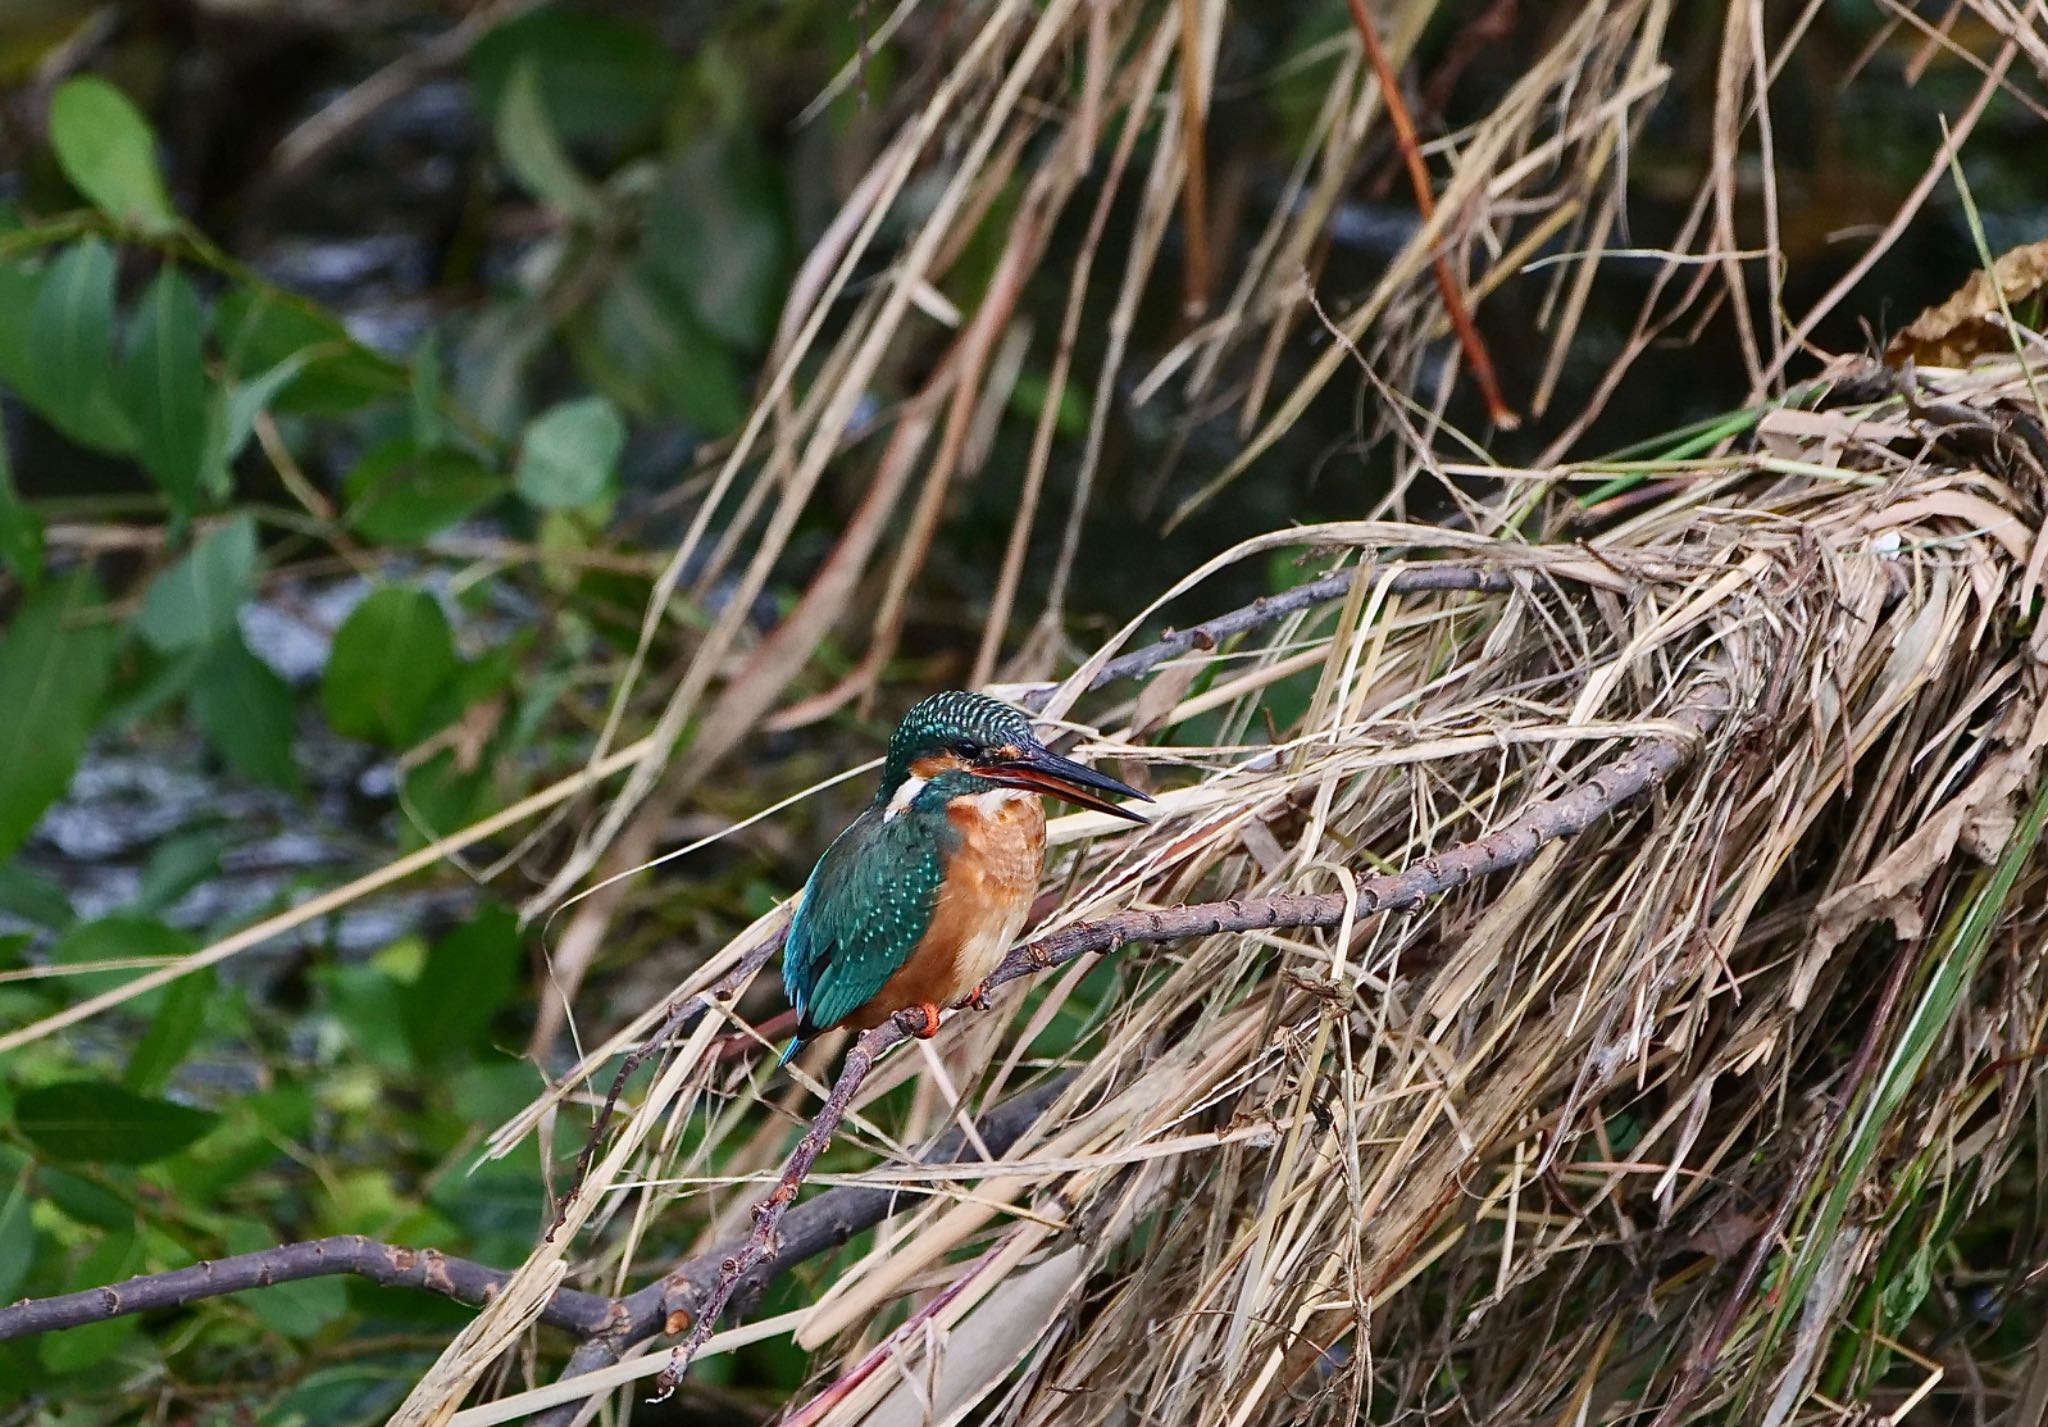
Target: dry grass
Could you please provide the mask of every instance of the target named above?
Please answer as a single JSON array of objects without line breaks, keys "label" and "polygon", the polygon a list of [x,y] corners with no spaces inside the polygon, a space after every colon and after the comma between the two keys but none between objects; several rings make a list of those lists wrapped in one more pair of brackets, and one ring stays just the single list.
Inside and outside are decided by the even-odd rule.
[{"label": "dry grass", "polygon": [[[1090,752],[1149,769],[1166,789],[1153,827],[1125,833],[1090,815],[1059,823],[1060,923],[1127,907],[1335,886],[1482,834],[1663,724],[1701,679],[1733,682],[1738,704],[1656,799],[1410,917],[1362,918],[1350,932],[1230,935],[1122,953],[1103,974],[1077,963],[993,1015],[958,1015],[931,1049],[899,1052],[866,1085],[843,1168],[877,1162],[927,1198],[805,1291],[806,1307],[774,1325],[817,1353],[823,1382],[886,1340],[897,1358],[805,1421],[920,1421],[919,1393],[1001,1403],[1001,1420],[1242,1422],[1449,1410],[1477,1421],[1602,1421],[1656,1409],[1769,1422],[1822,1419],[1849,1402],[1889,1411],[1944,1383],[1920,1296],[1950,1291],[1968,1226],[2033,1197],[2048,970],[2040,960],[2039,753],[2048,738],[2038,640],[2020,633],[2036,600],[2047,444],[2019,362],[2006,359],[1841,405],[1765,413],[1748,452],[1659,467],[1669,491],[1585,548],[1374,522],[1290,532],[1286,540],[1391,563],[1427,549],[1521,572],[1511,593],[1383,597],[1384,581],[1359,580],[1350,600],[1163,669],[1137,700],[1089,700]],[[710,1019],[671,1060],[597,1174],[591,1285],[638,1281],[633,1246],[650,1221],[694,1213],[728,1231],[776,1167],[811,1097],[718,1056]],[[1075,1072],[1054,1113],[995,1167],[903,1168],[908,1146],[1031,1079]],[[1257,721],[1284,682],[1308,684],[1307,711],[1268,746]],[[1995,1407],[2031,1391],[2027,1365],[1981,1364],[1975,1392]],[[1033,1046],[1062,1008],[1085,1007],[1085,1031],[1054,1055]],[[1509,490],[1614,471],[1503,472]],[[943,1306],[891,1337],[904,1312],[944,1290]],[[454,1420],[501,1421],[513,1400]]]},{"label": "dry grass", "polygon": [[[1325,314],[1301,276],[1382,110],[1356,45],[1341,45],[1311,146],[1233,285],[1150,373],[1126,372],[1132,316],[1186,195],[1224,7],[995,3],[895,127],[793,296],[771,385],[715,481],[645,628],[657,648],[667,594],[716,521],[730,521],[704,582],[752,552],[733,611],[765,580],[864,393],[922,323],[960,324],[874,458],[868,496],[788,624],[719,683],[742,633],[735,613],[698,645],[634,772],[539,899],[646,857],[667,814],[773,708],[909,508],[861,665],[838,687],[784,709],[786,728],[872,694],[949,484],[974,470],[1021,343],[1053,342],[1052,385],[978,668],[993,679],[1054,442],[1052,416],[1092,285],[1113,284],[1106,349],[1052,595],[998,689],[1023,698],[1062,652],[1062,599],[1102,457],[1102,418],[1122,380],[1236,406],[1247,450],[1218,481],[1175,494],[1182,515],[1222,496],[1348,362],[1367,366],[1405,455],[1379,518],[1253,539],[1181,581],[1162,605],[1227,564],[1289,546],[1374,567],[1345,600],[1161,667],[1139,691],[1080,692],[1145,614],[1048,695],[1049,715],[1078,719],[1086,750],[1161,788],[1161,817],[1141,833],[1086,815],[1056,824],[1057,925],[1128,908],[1350,885],[1492,830],[1669,722],[1709,682],[1736,700],[1671,785],[1588,832],[1416,913],[1316,931],[1220,935],[1074,965],[882,1063],[816,1183],[882,1177],[922,1198],[800,1286],[781,1315],[713,1337],[709,1351],[785,1332],[812,1354],[820,1394],[792,1422],[1249,1423],[1433,1416],[1479,1422],[1944,1419],[2048,1402],[2048,1352],[1973,1361],[1964,1299],[2038,1248],[2043,1021],[2040,750],[2048,738],[2037,609],[2048,443],[2023,360],[1897,378],[1845,366],[1821,396],[1758,405],[1634,465],[1558,465],[1646,343],[1732,300],[1760,399],[1846,284],[1798,319],[1748,310],[1734,215],[1737,161],[1772,142],[1763,105],[1805,24],[1773,50],[1736,5],[1722,32],[1713,158],[1687,224],[1607,382],[1535,469],[1444,461],[1440,411],[1399,396],[1442,320],[1427,277],[1448,242],[1482,299],[1553,239],[1578,257],[1556,266],[1534,411],[1547,404],[1618,213],[1627,127],[1668,80],[1669,5],[1619,0],[1577,9],[1492,115],[1449,141],[1437,212],[1356,304]],[[695,1027],[609,1144],[564,1226],[414,1392],[400,1421],[448,1421],[564,1279],[621,1292],[659,1271],[640,1248],[655,1226],[729,1240],[795,1140],[838,1045],[811,1051],[794,1088],[729,1049],[749,1029],[730,1010]],[[1070,1073],[1056,1109],[997,1165],[911,1166],[915,1145],[1026,1084]],[[1016,334],[1015,302],[1091,163],[1097,199],[1059,334]],[[938,291],[967,226],[1013,183],[1023,195],[981,305],[955,320]],[[1980,90],[1859,275],[1901,231],[2032,37],[2003,7],[1973,10],[1998,41]],[[925,219],[829,338],[825,315],[911,176],[926,177]],[[1377,573],[1423,555],[1477,559],[1517,574],[1510,592],[1393,596]],[[563,1107],[662,1013],[650,1007],[495,1140],[581,1133]],[[658,1353],[563,1391],[494,1385],[453,1421],[478,1426],[652,1374]],[[620,883],[578,906],[556,950],[571,990],[625,897]],[[1457,495],[1456,528],[1405,523],[1406,495],[1424,481]],[[1285,391],[1280,353],[1318,324],[1337,336]],[[1119,275],[1100,267],[1112,201],[1136,197]],[[1425,2],[1383,16],[1396,66],[1434,12]],[[732,966],[756,928],[677,989],[691,995]],[[1774,172],[1764,165],[1767,248],[1776,260]],[[629,676],[615,698],[621,730],[641,695]]]}]

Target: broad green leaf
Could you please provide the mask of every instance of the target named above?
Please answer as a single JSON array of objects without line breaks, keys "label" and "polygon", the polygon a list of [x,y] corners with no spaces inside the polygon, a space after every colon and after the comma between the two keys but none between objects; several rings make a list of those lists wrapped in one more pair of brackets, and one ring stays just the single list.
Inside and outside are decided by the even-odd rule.
[{"label": "broad green leaf", "polygon": [[95,721],[109,683],[116,638],[112,623],[92,617],[101,613],[98,592],[89,575],[80,572],[48,586],[21,602],[0,642],[0,732],[0,859],[9,856],[22,842],[45,810],[66,788]]},{"label": "broad green leaf", "polygon": [[385,966],[374,963],[327,967],[320,976],[327,1004],[350,1044],[349,1062],[352,1067],[410,1077],[415,1068],[403,1001],[408,988],[388,974]]},{"label": "broad green leaf", "polygon": [[23,1093],[16,1104],[16,1126],[39,1151],[59,1160],[136,1165],[173,1155],[209,1131],[218,1121],[216,1114],[165,1100],[140,1095],[110,1081],[78,1080],[43,1086]]},{"label": "broad green leaf", "polygon": [[732,351],[701,322],[690,305],[686,291],[644,260],[621,269],[605,286],[592,310],[570,323],[565,330],[579,364],[592,383],[635,412],[678,414],[702,432],[723,434],[737,426],[745,412],[745,394]]},{"label": "broad green leaf", "polygon": [[405,368],[356,343],[337,319],[308,303],[269,290],[240,286],[229,289],[216,303],[215,331],[229,376],[251,388],[272,380],[276,383],[242,414],[245,419],[226,423],[229,436],[239,427],[241,438],[224,442],[229,458],[245,439],[256,412],[267,406],[292,414],[345,417],[373,401],[402,395],[409,387]]},{"label": "broad green leaf", "polygon": [[[94,1367],[123,1348],[140,1330],[140,1318],[132,1314],[41,1336],[36,1341],[37,1356],[45,1368],[59,1374],[77,1373]],[[73,1267],[66,1286],[74,1292],[119,1282],[141,1271],[143,1263],[139,1239],[131,1222],[108,1234]]]},{"label": "broad green leaf", "polygon": [[[145,913],[124,911],[75,926],[51,948],[50,961],[57,967],[85,967],[100,963],[164,962],[190,953],[198,946],[190,936]],[[69,974],[56,981],[68,999],[77,1000],[120,986],[150,968],[127,964],[111,971]],[[138,1010],[152,1011],[166,993],[157,989],[137,999]]]},{"label": "broad green leaf", "polygon": [[252,436],[257,418],[270,407],[310,364],[322,355],[318,347],[307,347],[291,353],[247,380],[215,385],[208,398],[205,454],[201,465],[206,486],[224,498],[233,489],[230,469]]},{"label": "broad green leaf", "polygon": [[79,1225],[117,1231],[133,1228],[140,1210],[131,1197],[104,1184],[52,1165],[44,1165],[37,1176],[41,1198]]},{"label": "broad green leaf", "polygon": [[210,968],[183,977],[171,983],[151,1024],[129,1055],[123,1075],[124,1085],[142,1095],[160,1092],[199,1038],[214,991],[214,974]]},{"label": "broad green leaf", "polygon": [[226,827],[201,825],[171,834],[152,848],[143,866],[138,889],[127,908],[135,914],[149,916],[160,915],[194,889],[219,877],[221,856],[233,844],[234,838]]},{"label": "broad green leaf", "polygon": [[203,666],[191,691],[191,709],[195,722],[217,756],[239,776],[295,793],[301,784],[292,749],[296,728],[296,703],[286,682],[237,639],[222,642]]},{"label": "broad green leaf", "polygon": [[386,442],[368,452],[346,476],[343,488],[350,504],[345,518],[350,527],[371,540],[387,545],[421,542],[469,516],[507,491],[507,482],[470,457],[450,449],[421,449],[409,435]]},{"label": "broad green leaf", "polygon": [[587,505],[611,492],[626,434],[624,423],[614,408],[601,397],[589,397],[555,406],[535,420],[526,431],[514,475],[519,492],[528,503],[543,510],[570,509]]},{"label": "broad green leaf", "polygon": [[322,702],[330,724],[337,732],[394,747],[406,746],[426,731],[426,715],[460,666],[450,629],[438,601],[422,591],[397,587],[378,589],[353,611],[336,635],[322,687]]},{"label": "broad green leaf", "polygon": [[663,171],[647,202],[643,247],[648,259],[688,296],[691,307],[707,329],[728,344],[753,352],[766,343],[779,308],[789,256],[787,220],[777,169],[741,129],[709,132],[690,143]]},{"label": "broad green leaf", "polygon": [[550,6],[494,26],[471,51],[470,68],[483,112],[497,113],[516,69],[524,62],[537,70],[540,95],[552,128],[566,142],[619,144],[643,134],[660,118],[676,88],[679,70],[659,36],[646,28],[583,9]]},{"label": "broad green leaf", "polygon": [[121,384],[122,406],[136,433],[137,450],[143,465],[166,492],[176,513],[189,516],[195,505],[208,452],[208,388],[202,359],[203,316],[191,287],[175,267],[166,264],[144,296],[131,324]]},{"label": "broad green leaf", "polygon": [[488,766],[461,767],[452,750],[444,749],[406,769],[402,793],[407,816],[401,839],[402,850],[411,851],[472,822],[483,814],[483,800],[491,785]]},{"label": "broad green leaf", "polygon": [[405,1025],[417,1062],[430,1066],[466,1057],[482,1039],[492,1019],[518,982],[523,956],[516,915],[501,906],[487,905],[467,924],[434,944],[421,974],[404,992]]},{"label": "broad green leaf", "polygon": [[97,238],[88,238],[66,248],[51,266],[40,285],[30,319],[31,362],[28,389],[24,393],[67,437],[95,449],[123,455],[134,448],[134,431],[113,397],[111,380],[114,262],[111,250]]},{"label": "broad green leaf", "polygon": [[430,331],[413,352],[410,361],[411,375],[412,429],[414,443],[422,450],[436,449],[443,444],[446,433],[441,411],[443,397],[442,362],[438,332]]},{"label": "broad green leaf", "polygon": [[63,885],[55,880],[13,861],[0,865],[0,911],[51,931],[62,931],[72,923],[74,916],[68,893]]},{"label": "broad green leaf", "polygon": [[0,258],[0,380],[26,399],[35,400],[39,362],[31,332],[31,319],[46,273],[23,255]]},{"label": "broad green leaf", "polygon": [[259,556],[254,518],[244,513],[202,537],[193,549],[153,580],[137,620],[137,630],[153,649],[168,653],[214,645],[237,632],[239,609],[253,591]]},{"label": "broad green leaf", "polygon": [[36,1237],[30,1217],[30,1170],[26,1170],[16,1178],[0,1207],[0,1304],[14,1300],[34,1261]]},{"label": "broad green leaf", "polygon": [[[293,1338],[309,1338],[348,1311],[347,1277],[337,1275],[272,1285],[248,1299],[251,1309],[261,1317],[265,1327]],[[243,1222],[230,1225],[225,1237],[225,1250],[231,1254],[255,1252],[274,1246],[274,1236],[260,1224]]]},{"label": "broad green leaf", "polygon": [[524,57],[514,66],[496,113],[495,134],[499,151],[508,169],[530,193],[564,216],[587,220],[597,217],[601,210],[599,195],[586,177],[576,167],[555,132],[541,97],[537,65],[531,57]]},{"label": "broad green leaf", "polygon": [[13,482],[5,429],[0,427],[0,566],[10,571],[25,589],[33,590],[40,585],[42,574],[42,528],[36,514],[20,500]]},{"label": "broad green leaf", "polygon": [[60,167],[70,184],[110,218],[154,234],[166,233],[177,227],[177,218],[157,165],[155,137],[146,119],[124,94],[97,76],[81,75],[65,81],[52,97],[49,119],[50,141]]}]

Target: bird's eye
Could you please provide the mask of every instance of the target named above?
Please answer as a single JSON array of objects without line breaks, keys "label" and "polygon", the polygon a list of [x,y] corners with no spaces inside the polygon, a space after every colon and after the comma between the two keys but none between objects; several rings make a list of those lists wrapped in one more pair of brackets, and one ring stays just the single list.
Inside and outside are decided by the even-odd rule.
[{"label": "bird's eye", "polygon": [[963,758],[972,759],[978,755],[979,750],[976,744],[970,740],[962,739],[954,742],[952,746],[952,752]]}]

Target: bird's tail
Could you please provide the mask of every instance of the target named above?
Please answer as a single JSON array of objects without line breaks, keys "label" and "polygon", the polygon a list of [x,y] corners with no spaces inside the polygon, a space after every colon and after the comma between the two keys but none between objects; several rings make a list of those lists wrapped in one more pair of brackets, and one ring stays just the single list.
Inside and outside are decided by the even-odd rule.
[{"label": "bird's tail", "polygon": [[778,1064],[778,1069],[784,1067],[791,1061],[806,1042],[806,1037],[799,1035],[792,1039],[781,1055]]}]

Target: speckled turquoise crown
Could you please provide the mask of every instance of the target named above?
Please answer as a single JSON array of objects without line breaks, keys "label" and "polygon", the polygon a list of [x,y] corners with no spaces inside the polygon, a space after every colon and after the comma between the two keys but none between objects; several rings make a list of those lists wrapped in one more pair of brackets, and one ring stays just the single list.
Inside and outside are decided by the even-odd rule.
[{"label": "speckled turquoise crown", "polygon": [[1014,745],[1029,746],[1036,742],[1028,720],[1016,708],[982,694],[962,691],[949,691],[927,697],[908,710],[891,738],[883,781],[884,791],[896,788],[907,775],[914,759],[954,749],[955,744],[969,744],[978,749]]}]

